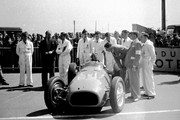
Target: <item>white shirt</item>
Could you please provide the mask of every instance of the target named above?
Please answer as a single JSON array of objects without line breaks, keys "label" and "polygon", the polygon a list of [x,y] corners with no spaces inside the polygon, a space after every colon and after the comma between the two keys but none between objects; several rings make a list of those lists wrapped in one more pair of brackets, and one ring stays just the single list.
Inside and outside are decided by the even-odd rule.
[{"label": "white shirt", "polygon": [[33,43],[29,40],[26,41],[26,45],[23,41],[23,40],[19,42],[18,43],[16,48],[16,52],[18,56],[22,55],[22,54],[26,55],[27,54],[32,54],[34,51]]},{"label": "white shirt", "polygon": [[122,45],[128,48],[129,48],[132,42],[133,41],[129,38],[125,39],[122,40]]},{"label": "white shirt", "polygon": [[[63,41],[59,40],[59,43],[56,50],[56,53],[61,55],[62,56],[69,54],[73,47],[70,41],[66,39],[65,39],[63,43],[61,42]],[[63,50],[64,50],[64,51],[63,52]]]}]

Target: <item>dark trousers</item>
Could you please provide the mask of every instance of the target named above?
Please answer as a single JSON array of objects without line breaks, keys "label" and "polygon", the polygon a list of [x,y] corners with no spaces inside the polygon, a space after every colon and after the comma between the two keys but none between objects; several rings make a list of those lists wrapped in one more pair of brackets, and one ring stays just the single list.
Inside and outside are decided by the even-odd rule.
[{"label": "dark trousers", "polygon": [[[48,79],[52,77],[55,75],[55,59],[50,57],[45,57],[41,60],[43,60],[42,67],[42,86],[45,87],[47,85]],[[49,74],[49,78],[48,77],[48,72]]]},{"label": "dark trousers", "polygon": [[0,66],[0,83],[6,82],[4,81],[6,80],[4,80],[2,71],[1,64]]}]

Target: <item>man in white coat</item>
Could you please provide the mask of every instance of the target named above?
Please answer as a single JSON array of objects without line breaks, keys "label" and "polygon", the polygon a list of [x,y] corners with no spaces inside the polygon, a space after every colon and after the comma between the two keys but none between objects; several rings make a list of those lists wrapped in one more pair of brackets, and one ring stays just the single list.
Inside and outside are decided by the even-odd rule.
[{"label": "man in white coat", "polygon": [[100,39],[100,34],[102,34],[98,31],[96,31],[95,34],[95,39],[92,40],[92,53],[94,53],[97,57],[98,60],[104,64],[104,48],[103,41],[104,40]]},{"label": "man in white coat", "polygon": [[28,34],[27,32],[23,32],[22,35],[22,40],[18,43],[16,48],[16,52],[19,57],[20,74],[20,80],[19,87],[21,87],[25,85],[25,70],[27,74],[27,86],[32,87],[33,87],[32,72],[32,56],[34,49],[33,44],[28,38]]},{"label": "man in white coat", "polygon": [[[114,71],[114,67],[115,63],[116,63],[112,54],[110,51],[105,50],[105,64],[107,69],[110,73]],[[103,45],[105,45],[107,43],[109,43],[113,45],[117,45],[117,43],[116,39],[111,37],[110,33],[107,32],[105,35],[104,44]]]},{"label": "man in white coat", "polygon": [[67,77],[68,70],[71,60],[70,52],[72,49],[73,48],[70,41],[65,38],[66,37],[65,33],[61,33],[60,39],[61,39],[59,42],[59,43],[57,47],[56,52],[59,56],[58,64],[59,66],[59,70],[60,78],[64,81],[65,85],[68,85],[68,75]]},{"label": "man in white coat", "polygon": [[80,66],[83,66],[86,62],[90,61],[91,58],[90,58],[92,51],[91,40],[92,39],[88,38],[88,32],[84,29],[82,32],[82,38],[78,41],[77,52],[77,58],[80,63]]},{"label": "man in white coat", "polygon": [[156,58],[155,49],[153,43],[153,42],[148,39],[149,35],[147,33],[143,32],[141,34],[141,42],[143,43],[142,52],[141,68],[142,68],[141,74],[143,86],[144,86],[145,94],[142,96],[151,97],[149,98],[154,98],[156,94],[155,89],[154,77],[153,72],[153,65],[155,65]]}]

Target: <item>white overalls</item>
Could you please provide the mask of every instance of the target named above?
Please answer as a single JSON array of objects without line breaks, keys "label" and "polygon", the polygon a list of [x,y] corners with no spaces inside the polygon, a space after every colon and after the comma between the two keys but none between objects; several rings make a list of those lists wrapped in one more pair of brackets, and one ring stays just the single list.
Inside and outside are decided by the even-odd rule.
[{"label": "white overalls", "polygon": [[27,74],[27,85],[33,85],[32,74],[32,55],[34,50],[33,43],[31,41],[27,40],[26,44],[22,41],[18,42],[16,49],[16,52],[19,57],[20,74],[20,81],[19,85],[25,85],[25,70]]},{"label": "white overalls", "polygon": [[156,58],[155,49],[153,43],[149,40],[147,40],[144,44],[142,48],[142,55],[141,66],[142,70],[141,72],[142,82],[145,90],[145,94],[150,96],[154,96],[156,95],[155,90],[154,76],[153,73],[153,66],[155,63]]},{"label": "white overalls", "polygon": [[84,41],[84,39],[80,39],[78,43],[77,52],[77,58],[79,58],[80,62],[81,67],[83,65],[90,60],[90,58],[92,51],[91,41],[88,37],[87,40]]},{"label": "white overalls", "polygon": [[[111,52],[107,51],[106,50],[104,47],[105,55],[105,64],[108,71],[113,72],[115,63],[116,63],[113,56]],[[117,42],[115,38],[114,40],[111,36],[110,41],[110,43],[113,45],[117,45]],[[108,42],[105,38],[104,43],[104,45]]]},{"label": "white overalls", "polygon": [[58,55],[59,53],[59,62],[58,60],[59,70],[60,78],[64,81],[65,85],[68,85],[68,79],[67,75],[69,66],[71,61],[70,51],[71,51],[73,47],[70,42],[70,40],[69,42],[66,38],[62,44],[62,41],[60,41],[57,47],[56,52]]},{"label": "white overalls", "polygon": [[101,39],[97,40],[96,39],[92,40],[92,52],[96,54],[98,60],[104,64],[104,54],[103,53],[104,49],[103,40]]}]

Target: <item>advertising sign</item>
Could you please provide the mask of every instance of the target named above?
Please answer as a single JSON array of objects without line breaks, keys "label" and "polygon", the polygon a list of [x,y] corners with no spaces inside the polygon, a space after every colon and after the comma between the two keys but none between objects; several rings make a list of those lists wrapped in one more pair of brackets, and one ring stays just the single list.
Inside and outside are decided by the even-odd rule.
[{"label": "advertising sign", "polygon": [[160,71],[175,72],[180,72],[180,49],[178,48],[156,48],[156,66],[154,67],[154,71]]}]

